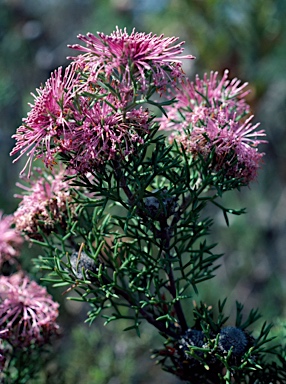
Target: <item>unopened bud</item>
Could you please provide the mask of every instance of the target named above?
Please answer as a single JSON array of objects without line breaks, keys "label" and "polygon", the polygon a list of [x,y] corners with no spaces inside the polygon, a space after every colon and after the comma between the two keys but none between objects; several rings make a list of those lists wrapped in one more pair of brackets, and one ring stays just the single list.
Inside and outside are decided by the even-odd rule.
[{"label": "unopened bud", "polygon": [[175,197],[168,195],[168,191],[165,187],[162,191],[153,190],[154,196],[149,196],[144,199],[144,205],[146,210],[151,218],[158,220],[166,219],[174,214],[177,206],[177,202]]},{"label": "unopened bud", "polygon": [[242,356],[245,352],[247,348],[248,343],[248,339],[247,336],[244,331],[239,328],[231,326],[229,326],[222,329],[221,329],[219,337],[219,344],[218,342],[219,347],[222,351],[227,353],[232,347],[232,352],[234,356],[239,357],[237,356]]},{"label": "unopened bud", "polygon": [[97,270],[96,266],[95,261],[84,252],[81,252],[73,251],[70,257],[70,263],[74,274],[78,279],[83,280],[84,278],[83,270],[85,270],[85,272],[88,276],[88,271],[90,271],[94,272]]}]

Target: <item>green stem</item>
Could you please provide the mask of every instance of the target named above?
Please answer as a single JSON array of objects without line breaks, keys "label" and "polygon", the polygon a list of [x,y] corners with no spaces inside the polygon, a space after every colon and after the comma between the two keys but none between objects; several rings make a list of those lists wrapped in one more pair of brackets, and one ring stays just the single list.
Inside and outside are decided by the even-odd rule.
[{"label": "green stem", "polygon": [[[174,308],[178,318],[182,331],[185,332],[188,328],[188,327],[183,310],[182,309],[181,303],[180,301],[176,301],[174,304]],[[168,274],[170,285],[169,290],[173,297],[174,298],[176,298],[176,291],[175,280],[172,268],[170,265],[170,270]]]},{"label": "green stem", "polygon": [[[167,275],[169,279],[169,286],[167,287],[173,298],[176,299],[177,295],[176,285],[176,281],[174,275],[172,267],[172,257],[169,251],[170,241],[170,227],[166,226],[162,228],[162,232],[166,235],[162,237],[162,244],[165,256],[168,261],[168,271],[166,271]],[[182,330],[184,333],[188,328],[188,327],[182,307],[180,301],[175,301],[174,306],[175,311],[177,315],[178,320]]]},{"label": "green stem", "polygon": [[226,373],[224,377],[225,381],[227,384],[231,384],[231,372],[228,368],[226,371]]},{"label": "green stem", "polygon": [[[177,338],[177,334],[170,329],[166,327],[164,322],[162,321],[158,321],[152,316],[144,309],[140,307],[140,305],[134,297],[133,297],[127,292],[123,289],[122,289],[118,286],[114,286],[113,288],[115,293],[125,299],[131,306],[131,307],[135,307],[138,308],[139,313],[152,325],[156,328],[163,334],[164,334],[173,338]],[[105,283],[110,284],[112,279],[108,279],[106,276],[102,278],[105,280]]]}]

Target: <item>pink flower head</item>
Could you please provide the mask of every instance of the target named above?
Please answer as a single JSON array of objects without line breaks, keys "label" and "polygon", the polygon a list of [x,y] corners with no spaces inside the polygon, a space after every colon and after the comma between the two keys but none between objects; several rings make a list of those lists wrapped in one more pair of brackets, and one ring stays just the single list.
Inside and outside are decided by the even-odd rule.
[{"label": "pink flower head", "polygon": [[71,203],[73,199],[73,193],[69,181],[64,179],[64,169],[57,172],[59,173],[54,172],[49,174],[44,173],[40,170],[36,170],[32,179],[26,179],[28,186],[18,183],[17,185],[26,192],[21,195],[16,195],[16,197],[21,198],[18,208],[14,213],[14,221],[17,230],[23,232],[31,238],[41,238],[39,233],[39,228],[47,234],[56,229],[57,224],[66,229],[66,221],[68,213],[68,208],[70,214],[74,214],[75,207]]},{"label": "pink flower head", "polygon": [[69,160],[69,168],[73,168],[78,172],[83,173],[91,171],[108,160],[127,156],[133,153],[137,144],[143,144],[145,135],[149,133],[149,123],[151,119],[149,113],[141,107],[123,109],[127,102],[123,95],[119,98],[97,84],[91,84],[83,78],[78,79],[73,73],[76,69],[76,65],[68,67],[62,79],[61,68],[53,73],[51,78],[46,83],[44,88],[38,91],[39,95],[26,119],[25,124],[18,128],[17,133],[13,136],[18,142],[10,154],[14,154],[20,151],[20,157],[25,153],[30,157],[23,171],[29,163],[28,178],[31,173],[31,165],[33,157],[42,158],[46,166],[52,168],[56,161],[56,154],[65,155]]},{"label": "pink flower head", "polygon": [[227,176],[237,178],[246,184],[255,179],[263,154],[258,152],[257,145],[267,142],[259,138],[266,135],[263,130],[256,130],[259,124],[252,125],[253,116],[245,117],[249,111],[249,107],[244,98],[250,92],[246,89],[247,83],[241,85],[238,79],[228,80],[228,72],[226,69],[222,79],[218,81],[218,73],[211,72],[209,79],[206,74],[202,80],[197,76],[195,82],[186,81],[176,95],[178,102],[174,105],[165,108],[169,118],[161,118],[161,128],[171,131],[170,139],[182,143],[186,151],[195,156],[201,155],[205,160],[214,152],[212,168],[215,172],[223,169]]},{"label": "pink flower head", "polygon": [[[51,168],[55,162],[56,153],[65,154],[69,159],[69,167],[80,173],[85,173],[93,170],[107,161],[116,157],[122,158],[131,154],[135,151],[136,145],[144,143],[144,138],[149,132],[149,123],[151,119],[148,111],[142,108],[123,110],[123,104],[118,98],[95,85],[89,90],[93,92],[94,98],[90,93],[86,94],[88,84],[76,96],[70,106],[62,111],[58,104],[54,105],[58,115],[56,119],[55,110],[45,122],[46,114],[42,113],[43,108],[38,108],[36,103],[27,119],[33,119],[35,126],[39,124],[38,129],[31,130],[29,125],[20,127],[15,136],[18,142],[12,154],[21,149],[21,155],[26,152],[30,158],[30,167],[33,156],[42,157],[46,165]],[[68,105],[68,97],[63,97]],[[53,127],[52,131],[49,124]],[[41,95],[38,101],[40,103]],[[28,149],[33,145],[32,149]],[[29,169],[29,177],[31,172]]]},{"label": "pink flower head", "polygon": [[209,79],[205,73],[203,80],[197,75],[194,83],[187,79],[181,84],[180,88],[174,96],[178,99],[176,104],[166,107],[168,118],[163,118],[161,129],[177,131],[178,127],[184,128],[191,124],[196,124],[197,122],[204,121],[208,118],[218,116],[222,111],[227,114],[230,119],[234,118],[238,119],[249,113],[249,107],[244,98],[251,92],[247,88],[248,83],[241,84],[240,80],[236,79],[229,80],[228,75],[229,71],[225,70],[222,78],[219,82],[218,76],[218,72],[211,72]]},{"label": "pink flower head", "polygon": [[56,321],[58,314],[58,304],[54,302],[51,296],[47,293],[46,288],[40,286],[35,282],[30,280],[26,277],[19,274],[15,274],[11,276],[0,276],[0,338],[8,341],[11,345],[25,347],[33,343],[40,345],[47,343],[51,337],[57,333],[58,327]]},{"label": "pink flower head", "polygon": [[21,175],[28,166],[28,177],[30,176],[32,160],[40,157],[48,168],[52,168],[56,161],[58,154],[69,160],[69,167],[81,173],[92,171],[107,161],[115,158],[119,159],[134,153],[137,145],[144,142],[145,135],[149,133],[150,115],[139,106],[154,93],[154,89],[161,89],[174,80],[182,77],[181,58],[194,58],[189,55],[182,56],[182,43],[177,43],[177,38],[167,38],[151,34],[139,33],[134,30],[130,34],[117,28],[110,36],[98,32],[98,37],[91,34],[78,36],[87,46],[74,45],[72,48],[85,52],[74,59],[73,63],[64,70],[60,68],[54,71],[43,87],[38,89],[29,113],[15,134],[16,144],[10,155],[19,154],[14,162],[26,153],[28,159]]},{"label": "pink flower head", "polygon": [[[31,168],[31,164],[34,157],[43,157],[46,166],[49,167],[55,164],[54,153],[58,151],[58,148],[54,148],[54,138],[59,136],[68,129],[68,120],[69,112],[75,93],[75,89],[79,86],[78,81],[78,77],[75,70],[75,66],[73,64],[67,67],[65,71],[60,67],[52,73],[50,78],[46,81],[45,86],[37,90],[37,95],[32,95],[35,98],[34,105],[30,104],[31,110],[28,114],[27,118],[23,118],[23,124],[18,128],[16,133],[12,137],[16,139],[16,144],[10,155],[20,154],[14,162],[18,160],[25,153],[29,158],[24,168],[21,174],[29,164],[29,175]],[[44,146],[45,152],[41,151]]]},{"label": "pink flower head", "polygon": [[2,216],[4,212],[0,211],[0,268],[5,261],[13,262],[15,257],[19,256],[19,249],[23,241],[23,240],[18,231],[11,227],[13,223],[13,215]]},{"label": "pink flower head", "polygon": [[172,75],[182,76],[181,63],[181,59],[193,59],[194,57],[190,55],[181,56],[183,50],[182,46],[185,42],[177,43],[178,38],[172,37],[157,36],[150,33],[148,34],[135,32],[135,28],[129,36],[125,28],[123,31],[117,27],[115,31],[109,35],[98,33],[98,37],[90,33],[85,36],[79,34],[78,38],[86,44],[86,47],[76,44],[69,47],[84,52],[84,54],[74,58],[82,67],[88,66],[93,78],[97,78],[98,74],[104,70],[107,75],[111,75],[114,70],[121,75],[130,83],[131,78],[140,80],[145,90],[147,81],[146,75],[150,70],[154,78],[154,85],[158,88],[165,86],[172,79]]},{"label": "pink flower head", "polygon": [[149,133],[149,123],[150,117],[149,113],[142,108],[130,110],[124,114],[119,109],[115,109],[108,102],[115,104],[114,99],[110,97],[106,100],[100,100],[91,107],[83,100],[80,112],[75,112],[75,120],[81,123],[73,126],[60,143],[63,152],[70,156],[70,161],[69,166],[81,174],[93,171],[101,165],[104,165],[108,160],[124,158],[135,152],[137,144],[143,144],[145,136]]}]

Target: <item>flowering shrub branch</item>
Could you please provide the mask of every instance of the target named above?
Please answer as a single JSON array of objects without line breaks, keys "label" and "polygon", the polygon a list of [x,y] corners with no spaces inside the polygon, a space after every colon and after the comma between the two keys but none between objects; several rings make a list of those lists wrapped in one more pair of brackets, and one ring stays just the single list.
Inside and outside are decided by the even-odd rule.
[{"label": "flowering shrub branch", "polygon": [[[78,37],[86,46],[72,45],[80,53],[65,70],[59,68],[38,92],[31,110],[14,136],[16,143],[11,155],[28,155],[28,160],[22,172],[28,168],[25,191],[14,217],[15,227],[33,242],[41,245],[46,253],[35,261],[39,269],[49,271],[46,280],[59,287],[66,286],[66,291],[75,290],[80,300],[91,304],[87,319],[92,323],[100,314],[106,318],[106,323],[120,319],[129,319],[129,329],[135,329],[140,335],[140,324],[144,320],[152,324],[165,339],[165,346],[153,352],[164,369],[190,383],[281,383],[285,381],[285,350],[271,345],[270,325],[264,325],[257,337],[249,327],[260,317],[254,310],[242,322],[242,306],[238,303],[236,323],[231,325],[224,313],[224,301],[218,303],[218,316],[214,315],[212,307],[203,303],[191,304],[194,294],[200,291],[200,283],[214,277],[221,255],[214,253],[215,245],[206,241],[214,221],[204,215],[206,207],[212,203],[222,211],[228,224],[228,214],[241,215],[245,210],[228,209],[219,200],[225,192],[247,185],[256,178],[263,156],[257,149],[264,142],[264,130],[258,130],[245,98],[248,93],[247,86],[236,79],[230,80],[226,69],[221,80],[216,72],[191,81],[183,73],[181,59],[194,59],[192,55],[183,55],[182,43],[177,43],[177,39],[136,32],[130,34],[117,28],[110,36],[102,34]],[[41,158],[48,170],[32,171],[33,158]],[[152,111],[155,107],[163,115],[157,118]],[[13,320],[4,317],[0,323],[6,325]],[[189,318],[187,309],[192,308],[193,319]]]}]

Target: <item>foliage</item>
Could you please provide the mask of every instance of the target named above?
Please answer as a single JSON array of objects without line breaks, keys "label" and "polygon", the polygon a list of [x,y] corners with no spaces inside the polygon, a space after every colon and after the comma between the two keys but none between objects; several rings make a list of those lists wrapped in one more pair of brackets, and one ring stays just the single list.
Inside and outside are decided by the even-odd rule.
[{"label": "foliage", "polygon": [[[261,25],[264,26],[266,23],[270,28],[259,28],[264,31],[263,36],[263,40],[261,37],[261,33],[259,33],[259,39],[253,39],[254,33],[258,28],[254,27],[251,34],[249,28],[244,28],[245,34],[243,40],[241,37],[241,31],[242,27],[245,27],[245,23],[243,22],[236,24],[234,19],[225,14],[228,9],[229,13],[230,8],[241,7],[234,4],[228,4],[228,8],[224,6],[223,2],[211,2],[203,4],[199,4],[198,2],[187,3],[189,4],[187,5],[193,7],[197,6],[197,10],[191,10],[196,14],[198,14],[202,17],[191,17],[190,20],[197,20],[200,27],[196,27],[195,24],[190,22],[186,20],[185,25],[189,25],[188,29],[192,23],[192,29],[189,29],[189,31],[192,36],[192,40],[194,41],[195,45],[199,45],[198,41],[202,42],[201,43],[201,47],[199,49],[201,55],[196,54],[198,57],[200,64],[202,63],[198,69],[198,71],[202,71],[202,67],[207,66],[209,69],[210,63],[215,63],[212,65],[218,68],[224,68],[226,61],[225,57],[228,57],[227,53],[231,52],[231,57],[234,46],[237,51],[234,55],[236,57],[235,64],[230,59],[230,65],[234,72],[239,72],[243,69],[243,77],[245,77],[256,79],[255,87],[256,86],[260,87],[263,82],[263,86],[260,90],[265,89],[264,87],[267,86],[267,80],[269,83],[269,79],[271,73],[275,73],[278,78],[279,74],[279,71],[274,71],[272,72],[268,70],[266,72],[262,69],[272,68],[271,64],[278,56],[272,55],[274,49],[279,46],[279,42],[283,41],[283,35],[278,31],[281,31],[281,27],[279,21],[283,13],[283,5],[277,13],[275,17],[270,20],[269,18],[261,18],[260,14],[263,13],[266,8],[264,7],[259,7],[259,2],[252,2],[248,4],[248,7],[245,7],[245,4],[241,6],[247,17],[250,17],[250,13],[248,13],[251,9],[256,7],[256,11],[251,13],[251,15],[257,15],[257,17],[251,17],[256,22],[250,24],[256,26],[262,21]],[[83,237],[82,233],[76,233],[76,244],[73,244],[72,237],[74,236],[70,236],[70,240],[65,240],[64,246],[61,245],[61,239],[58,239],[54,242],[57,244],[51,244],[47,247],[47,251],[49,255],[52,248],[57,249],[60,267],[59,267],[58,271],[60,271],[63,267],[65,272],[72,268],[74,274],[69,282],[70,285],[67,285],[67,287],[83,289],[80,283],[78,287],[74,286],[77,282],[77,278],[80,277],[80,279],[84,278],[84,272],[81,268],[85,269],[86,264],[91,268],[93,268],[93,259],[94,253],[92,249],[94,245],[89,247],[89,251],[86,250],[86,242],[82,241]],[[165,197],[167,202],[167,207],[170,200],[169,191],[166,192],[164,183],[162,185],[162,189],[155,187],[160,190],[154,192],[153,185],[143,199],[144,204],[143,208],[148,207],[148,211],[151,211],[152,215],[157,208],[159,203],[158,202],[160,197],[165,203]],[[127,208],[120,207],[116,204],[112,205],[112,202],[110,208],[105,208],[107,213],[111,215],[111,224],[116,227],[116,232],[119,228],[117,221],[117,215],[121,221],[124,216],[124,209],[127,210]],[[85,218],[92,219],[94,223],[98,223],[93,217],[90,213],[94,208],[92,205],[94,204],[93,197],[91,202],[84,204],[84,198],[81,194],[78,197],[78,202],[86,207],[82,210],[85,212],[80,212],[80,216],[81,220],[85,220]],[[262,46],[268,47],[268,50],[256,50],[261,53],[260,57],[263,59],[259,61],[256,54],[249,54],[250,50],[254,51],[257,47],[258,40],[261,41]],[[210,206],[217,208],[214,203],[220,202],[220,198],[216,198],[212,201],[208,201],[212,204],[206,204],[202,212],[206,212],[208,209],[208,214],[214,212],[210,208]],[[182,306],[184,311],[187,310],[188,316],[193,310],[190,300],[186,299],[183,300]],[[108,257],[112,255],[114,245],[113,238],[111,242],[111,246],[109,241],[106,241],[105,237],[103,237],[107,245],[104,243],[105,246],[109,249],[108,253]],[[247,255],[250,251],[250,249],[244,249],[246,242],[243,241],[242,245],[240,237],[237,241],[241,250],[243,247],[243,252]],[[168,24],[169,28],[173,19],[174,22],[176,19],[176,13],[174,13],[174,3],[173,5],[173,9],[171,4],[169,8],[173,10],[171,12],[170,21],[172,21]],[[270,373],[272,368],[272,375],[276,368],[275,364],[269,363],[269,367],[264,371],[267,372],[268,370]],[[262,40],[264,41],[268,39],[270,35],[274,37],[274,39],[270,45],[262,43]],[[155,230],[160,232],[160,225],[161,225],[159,221],[154,220],[154,223],[151,224],[157,229]],[[235,272],[241,279],[241,274],[246,275],[246,272],[236,267]],[[244,67],[240,65],[241,63],[241,58],[240,53],[242,44],[243,45],[244,59],[243,63]],[[276,6],[280,2],[267,2],[267,9]],[[216,38],[221,39],[215,44],[206,44],[210,38],[215,39]],[[131,325],[134,319],[134,318],[132,313],[127,315],[124,313],[127,318]],[[189,289],[187,289],[189,296],[194,297],[193,288],[191,283]],[[217,19],[228,20],[227,26],[229,29],[225,28],[225,23],[217,23]],[[229,249],[234,249],[234,245],[231,237],[228,241]],[[119,238],[116,238],[116,242],[120,244],[120,245],[125,242],[125,238],[123,236],[123,240]],[[227,219],[229,218],[232,223],[233,219],[228,217],[228,210],[223,210],[223,213]],[[276,21],[276,29],[271,27],[271,20],[275,19]],[[192,316],[188,320],[188,325],[194,327],[193,320],[191,320]],[[220,29],[220,33],[212,33],[212,29],[214,26],[217,32],[218,27]],[[209,233],[209,229],[216,229],[217,226],[211,227],[211,222],[207,230],[207,235]],[[238,227],[240,223],[245,222],[240,219],[234,222]],[[135,264],[134,272],[138,272],[136,261],[132,264],[132,268]],[[205,236],[203,234],[202,237],[198,239],[198,245],[201,241],[203,242]],[[283,363],[283,351],[281,350],[278,355],[282,358],[281,362]],[[160,30],[158,20],[155,19],[155,26]],[[172,203],[176,204],[176,210],[181,202],[179,200]],[[224,52],[224,48],[223,50],[222,47],[230,47],[231,45],[232,49],[227,49],[227,52]],[[190,12],[186,12],[184,7],[183,16],[191,14]],[[87,228],[87,232],[83,235],[86,237],[88,231],[94,231],[94,229]],[[208,18],[207,23],[201,23],[204,18]],[[233,44],[232,39],[235,36],[237,44]],[[175,8],[180,12],[180,7],[175,4]],[[63,228],[58,228],[59,233],[63,233]],[[201,39],[197,41],[197,37],[201,32]],[[243,235],[245,235],[243,228],[242,229],[243,225],[240,225],[240,230],[243,231]],[[246,234],[250,239],[251,235],[249,230]],[[62,247],[66,249],[66,253],[63,255]],[[54,274],[53,278],[58,278],[59,274]],[[248,41],[252,38],[252,43],[248,45]],[[264,241],[265,240],[260,240],[261,248]],[[149,149],[148,152],[149,156],[153,149]],[[246,222],[245,227],[249,227],[249,222]],[[260,70],[256,71],[258,62]],[[160,196],[155,196],[154,200],[154,194],[160,193]],[[271,257],[276,258],[275,253],[273,256],[271,250]],[[267,33],[268,30],[272,31],[272,35]],[[252,72],[247,72],[250,67],[252,68]],[[76,183],[82,183],[82,180],[77,180]],[[125,195],[125,202],[130,203],[129,202]],[[206,220],[203,213],[202,221]],[[258,334],[254,332],[254,336],[258,337],[259,333]],[[228,203],[227,206],[233,206],[232,201],[229,205]],[[210,251],[211,253],[215,250],[211,247]],[[203,284],[202,283],[199,287],[200,292]],[[181,151],[180,145],[176,150]],[[208,33],[208,28],[210,27],[211,33]],[[249,263],[251,262],[249,257],[247,258]],[[216,267],[218,263],[214,263],[214,267]],[[265,12],[264,15],[269,14],[269,12]],[[233,27],[233,25],[229,27],[231,23],[235,24]],[[124,243],[123,245],[126,249],[127,246]],[[209,38],[206,38],[206,32],[209,37]],[[81,244],[85,243],[82,249]],[[258,253],[257,246],[255,253]],[[212,242],[207,246],[212,246]],[[46,254],[42,256],[46,259]],[[217,268],[213,273],[217,273]],[[160,183],[156,183],[156,186],[161,184]],[[93,190],[90,188],[88,193]],[[87,207],[88,203],[92,206]],[[133,245],[128,246],[132,249]],[[234,264],[233,256],[231,259]],[[226,199],[228,202],[228,193]],[[45,234],[44,234],[43,238],[46,239]],[[228,238],[228,235],[222,235]],[[254,244],[252,249],[256,248]],[[123,254],[117,253],[123,257]],[[214,315],[215,320],[216,322],[216,315]],[[272,296],[268,291],[268,295]],[[214,297],[218,295],[214,293]],[[202,9],[206,6],[207,5],[206,9]],[[216,53],[221,52],[221,55]],[[278,60],[276,65],[279,65]],[[218,260],[220,255],[217,255]],[[48,262],[45,267],[48,265],[50,264]],[[162,18],[163,21],[167,19]],[[171,202],[172,200],[172,193],[171,195]],[[251,223],[256,225],[258,223]],[[212,254],[215,258],[217,256]],[[135,286],[136,286],[136,281],[134,282]],[[214,310],[216,310],[215,306],[214,304]],[[185,31],[185,27],[180,27],[183,28]],[[258,76],[258,81],[256,77],[256,76]],[[155,143],[151,144],[155,146]],[[146,168],[148,173],[148,166],[147,168]],[[59,247],[61,251],[58,251]],[[80,267],[81,271],[78,271]],[[96,269],[94,273],[97,273]],[[110,309],[106,311],[110,312]],[[243,20],[246,21],[245,17]],[[208,195],[209,192],[205,193]],[[106,258],[105,252],[104,257]],[[89,257],[91,254],[92,258]],[[138,277],[137,281],[140,280]],[[261,376],[259,379],[262,380]],[[84,191],[83,195],[86,193]],[[220,4],[220,7],[217,6]],[[113,218],[116,217],[116,220]],[[210,239],[210,236],[207,237]],[[54,254],[51,255],[54,257]],[[43,266],[43,263],[40,264]],[[207,62],[207,64],[203,63]],[[7,93],[7,97],[9,96]],[[88,214],[86,213],[88,210]],[[251,239],[255,242],[255,240]],[[215,12],[213,11],[218,10]],[[150,15],[149,20],[150,22]],[[202,53],[205,52],[206,54]],[[250,57],[252,60],[251,62]],[[218,11],[221,10],[221,12]],[[180,18],[181,21],[181,15]],[[204,27],[201,26],[204,25]],[[214,60],[214,62],[211,61]],[[124,192],[123,195],[124,198]],[[138,223],[135,224],[138,225]],[[70,290],[70,288],[67,289]],[[282,378],[279,379],[282,380]]]}]

